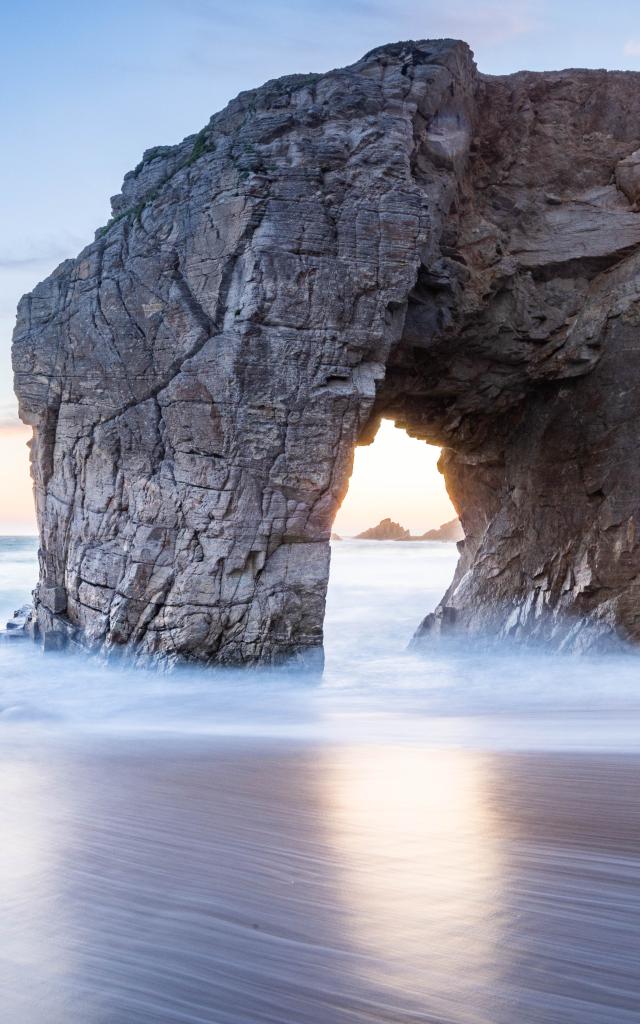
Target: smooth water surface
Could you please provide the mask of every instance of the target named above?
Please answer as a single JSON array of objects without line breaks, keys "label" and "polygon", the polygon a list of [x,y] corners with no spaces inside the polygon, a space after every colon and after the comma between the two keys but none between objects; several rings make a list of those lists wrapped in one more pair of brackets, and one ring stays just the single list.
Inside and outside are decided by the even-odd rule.
[{"label": "smooth water surface", "polygon": [[[640,664],[635,657],[596,659],[438,649],[421,658],[405,650],[417,622],[437,602],[453,571],[455,548],[448,545],[345,542],[335,545],[326,626],[327,665],[322,681],[283,672],[185,670],[167,675],[77,656],[45,655],[23,642],[0,645],[0,888],[0,981],[3,1021],[12,1024],[437,1024],[636,1024],[640,1002],[640,752]],[[0,612],[24,602],[35,573],[35,542],[0,540]]]},{"label": "smooth water surface", "polygon": [[[517,651],[490,654],[467,645],[454,649],[437,645],[426,655],[408,651],[408,644],[421,617],[434,608],[452,576],[458,552],[453,544],[342,541],[334,544],[325,628],[326,668],[321,679],[286,671],[183,669],[169,673],[104,663],[98,658],[64,653],[43,655],[38,648],[21,642],[0,644],[0,722],[33,729],[156,732],[297,738],[346,742],[393,741],[509,749],[640,750],[640,657],[583,658]],[[0,610],[4,618],[27,599],[36,574],[36,543],[29,538],[0,539]]]}]

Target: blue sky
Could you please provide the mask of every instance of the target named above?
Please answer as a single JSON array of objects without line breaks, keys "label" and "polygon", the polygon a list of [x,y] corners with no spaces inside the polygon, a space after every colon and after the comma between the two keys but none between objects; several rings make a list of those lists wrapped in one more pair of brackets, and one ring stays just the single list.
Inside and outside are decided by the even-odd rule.
[{"label": "blue sky", "polygon": [[[15,420],[9,360],[10,339],[17,299],[66,257],[75,255],[109,217],[108,198],[119,190],[123,174],[135,165],[145,147],[174,142],[197,130],[237,92],[282,74],[324,70],[352,62],[373,46],[399,39],[448,36],[466,39],[474,49],[480,70],[491,73],[576,66],[640,69],[640,8],[632,0],[567,2],[440,0],[297,0],[221,2],[217,0],[112,0],[109,5],[77,0],[24,0],[3,6],[0,15],[0,68],[2,152],[0,180],[0,426]],[[3,457],[0,437],[0,471]]]}]

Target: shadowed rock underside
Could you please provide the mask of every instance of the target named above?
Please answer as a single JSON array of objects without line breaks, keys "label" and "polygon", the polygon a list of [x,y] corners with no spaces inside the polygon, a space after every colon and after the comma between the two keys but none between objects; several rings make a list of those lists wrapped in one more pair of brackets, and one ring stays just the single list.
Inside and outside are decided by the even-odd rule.
[{"label": "shadowed rock underside", "polygon": [[113,218],[76,260],[68,260],[21,301],[12,350],[21,417],[35,429],[31,458],[42,550],[32,629],[49,641],[222,663],[319,660],[332,523],[348,484],[355,445],[370,441],[382,415],[443,450],[441,466],[466,535],[453,585],[418,634],[484,635],[542,641],[556,649],[583,650],[640,639],[638,608],[640,473],[637,438],[640,409],[640,76],[629,72],[570,71],[489,77],[478,73],[465,43],[442,40],[382,46],[348,69],[283,79],[239,96],[195,137],[147,152],[113,201]]}]

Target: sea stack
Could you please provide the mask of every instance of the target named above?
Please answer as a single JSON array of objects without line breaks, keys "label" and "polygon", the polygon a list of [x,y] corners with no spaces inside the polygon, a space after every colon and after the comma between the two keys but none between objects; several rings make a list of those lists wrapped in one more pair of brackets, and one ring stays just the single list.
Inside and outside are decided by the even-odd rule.
[{"label": "sea stack", "polygon": [[410,532],[399,524],[393,521],[389,518],[383,518],[377,526],[368,529],[358,534],[355,539],[364,540],[406,540],[410,539]]},{"label": "sea stack", "polygon": [[640,460],[637,436],[640,417],[640,75],[576,70],[491,77],[479,73],[465,42],[434,40],[383,45],[346,69],[282,79],[242,94],[192,138],[147,151],[112,202],[112,218],[75,260],[68,260],[21,302],[12,348],[21,419],[33,427],[32,464],[42,554],[32,622],[34,633],[97,648],[215,663],[320,661],[332,522],[347,487],[356,445],[370,441],[382,415],[443,450],[441,466],[466,536],[458,570],[438,612],[425,623],[422,633],[537,640],[554,649],[582,650],[640,640]]}]

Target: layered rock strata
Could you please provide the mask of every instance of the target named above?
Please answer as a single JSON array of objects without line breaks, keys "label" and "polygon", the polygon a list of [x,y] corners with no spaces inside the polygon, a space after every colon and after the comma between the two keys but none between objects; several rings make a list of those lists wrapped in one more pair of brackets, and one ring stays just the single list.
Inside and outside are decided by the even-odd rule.
[{"label": "layered rock strata", "polygon": [[554,648],[579,649],[640,639],[638,608],[640,473],[637,438],[640,409],[640,77],[632,73],[581,71],[489,77],[478,73],[465,43],[443,40],[392,44],[373,51],[351,67],[322,75],[292,76],[240,95],[199,133],[177,146],[149,150],[113,202],[113,218],[76,260],[68,260],[21,302],[12,352],[21,417],[33,426],[32,463],[41,546],[33,630],[94,647],[221,663],[320,658],[331,524],[348,485],[355,445],[370,440],[382,415],[444,449],[441,464],[466,537],[456,576],[440,607],[421,630],[541,640]]}]

